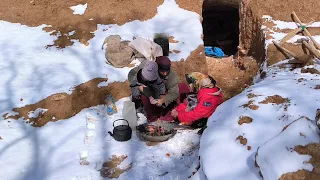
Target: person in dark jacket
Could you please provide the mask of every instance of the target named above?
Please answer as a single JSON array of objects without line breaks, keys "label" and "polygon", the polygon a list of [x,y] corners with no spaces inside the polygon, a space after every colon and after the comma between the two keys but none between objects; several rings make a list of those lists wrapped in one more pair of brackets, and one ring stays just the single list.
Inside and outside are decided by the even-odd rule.
[{"label": "person in dark jacket", "polygon": [[[136,108],[140,107],[139,106],[139,102],[142,104],[148,120],[150,122],[155,121],[158,119],[166,121],[171,121],[174,119],[171,115],[171,110],[177,105],[181,103],[186,96],[186,94],[190,92],[187,84],[181,83],[179,78],[176,74],[171,68],[171,62],[169,58],[165,56],[161,56],[156,58],[156,63],[158,66],[158,70],[155,74],[161,79],[164,84],[165,88],[165,93],[154,94],[152,89],[148,88],[141,94],[139,96],[138,101],[133,99],[133,101],[137,104]],[[137,83],[131,82],[136,78],[134,78],[146,65],[148,61],[144,61],[137,67],[133,69],[129,72],[128,78],[130,82],[130,86]],[[144,88],[144,86],[135,86],[138,90]],[[137,91],[132,89],[132,97],[133,95],[133,91]]]},{"label": "person in dark jacket", "polygon": [[166,90],[165,87],[164,83],[158,74],[158,66],[156,62],[152,61],[145,61],[136,69],[131,70],[129,73],[128,77],[130,85],[132,98],[132,101],[136,103],[136,108],[138,107],[141,100],[141,95],[144,95],[148,100],[151,104],[156,104],[158,100],[155,100],[161,97],[159,96],[165,95]]},{"label": "person in dark jacket", "polygon": [[178,119],[181,123],[190,125],[194,123],[199,120],[209,118],[213,114],[216,109],[223,101],[223,96],[220,88],[215,85],[215,80],[211,77],[198,72],[194,72],[186,75],[186,79],[189,84],[190,88],[192,92],[197,93],[197,102],[196,107],[190,108],[187,101],[185,101],[173,110],[172,110],[171,114],[173,117]]}]

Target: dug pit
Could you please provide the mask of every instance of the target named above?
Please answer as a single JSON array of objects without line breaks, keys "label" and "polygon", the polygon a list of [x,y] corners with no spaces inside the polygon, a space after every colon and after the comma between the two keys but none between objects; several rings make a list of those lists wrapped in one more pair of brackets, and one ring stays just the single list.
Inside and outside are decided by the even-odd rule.
[{"label": "dug pit", "polygon": [[218,1],[214,3],[210,0],[205,0],[203,3],[203,9],[202,13],[203,19],[202,26],[203,24],[204,44],[206,46],[212,46],[219,47],[223,50],[226,55],[233,55],[237,53],[237,47],[239,44],[239,3],[224,4]]}]

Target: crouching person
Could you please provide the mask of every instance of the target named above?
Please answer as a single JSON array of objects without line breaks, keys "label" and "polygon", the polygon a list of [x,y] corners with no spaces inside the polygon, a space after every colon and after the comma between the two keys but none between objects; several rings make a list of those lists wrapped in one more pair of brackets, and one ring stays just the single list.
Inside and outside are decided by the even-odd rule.
[{"label": "crouching person", "polygon": [[158,74],[158,66],[156,62],[152,61],[147,61],[142,62],[139,66],[131,70],[128,75],[128,79],[130,84],[132,100],[135,103],[136,109],[139,109],[144,103],[155,104],[157,103],[157,98],[158,100],[161,96],[165,94],[166,89],[164,84]]},{"label": "crouching person", "polygon": [[[135,68],[130,71],[128,77],[130,84],[132,97],[132,101],[136,103],[136,108],[143,107],[145,113],[149,122],[155,121],[159,119],[165,121],[172,121],[171,110],[185,98],[187,93],[189,93],[189,89],[187,84],[180,83],[178,76],[171,70],[171,62],[169,58],[165,56],[161,56],[156,58],[156,62],[148,61],[142,62],[139,66]],[[155,67],[151,70],[147,70],[151,64]]]},{"label": "crouching person", "polygon": [[209,118],[214,112],[219,105],[223,102],[223,98],[222,93],[220,88],[216,86],[216,81],[211,77],[198,72],[194,72],[186,75],[186,80],[189,85],[191,91],[197,94],[197,98],[193,101],[185,101],[173,110],[172,109],[171,115],[175,118],[177,118],[180,122],[184,124],[191,125],[200,121],[201,120]]}]

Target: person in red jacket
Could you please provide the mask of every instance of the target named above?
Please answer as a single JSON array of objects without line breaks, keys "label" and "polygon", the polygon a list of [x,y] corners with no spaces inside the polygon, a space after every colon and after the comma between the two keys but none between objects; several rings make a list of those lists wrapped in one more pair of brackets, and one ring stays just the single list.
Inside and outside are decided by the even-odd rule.
[{"label": "person in red jacket", "polygon": [[181,123],[185,124],[190,125],[201,119],[208,118],[213,114],[216,109],[223,101],[223,96],[220,88],[216,86],[216,81],[211,77],[198,72],[194,72],[186,75],[186,79],[189,85],[192,92],[197,94],[196,104],[191,104],[186,100],[172,111],[171,114],[173,117],[178,119]]}]

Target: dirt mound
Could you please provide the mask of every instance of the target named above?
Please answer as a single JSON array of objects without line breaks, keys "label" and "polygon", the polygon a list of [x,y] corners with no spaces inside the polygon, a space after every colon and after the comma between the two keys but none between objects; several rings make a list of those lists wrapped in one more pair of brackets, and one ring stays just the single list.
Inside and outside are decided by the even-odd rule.
[{"label": "dirt mound", "polygon": [[214,78],[217,81],[217,85],[222,88],[224,95],[224,99],[228,99],[238,94],[244,90],[244,89],[252,84],[252,79],[256,74],[259,68],[256,61],[248,57],[241,60],[243,63],[240,69],[238,65],[234,60],[232,56],[227,58],[217,58],[207,57],[208,70],[208,74]]},{"label": "dirt mound", "polygon": [[179,77],[181,81],[186,82],[185,78],[185,74],[187,74],[191,72],[200,72],[206,74],[208,73],[208,68],[205,54],[203,53],[204,49],[204,45],[200,45],[196,50],[192,51],[190,55],[186,60],[182,59],[181,61],[173,62],[172,63],[172,69],[176,72]]},{"label": "dirt mound", "polygon": [[[130,95],[130,91],[128,82],[121,83],[119,82],[110,83],[107,87],[98,87],[98,84],[108,80],[105,78],[96,78],[87,82],[74,87],[74,91],[70,95],[66,93],[60,93],[52,95],[34,104],[32,104],[19,108],[14,108],[13,111],[18,113],[18,115],[5,117],[6,119],[10,118],[17,119],[22,117],[25,119],[29,119],[29,123],[33,126],[40,127],[44,125],[50,121],[57,121],[63,119],[67,119],[79,113],[82,109],[87,108],[101,104],[105,104],[105,100],[106,94],[109,94],[116,100]],[[48,111],[43,113],[37,118],[29,118],[28,113],[37,109],[38,108],[48,109]]]}]

